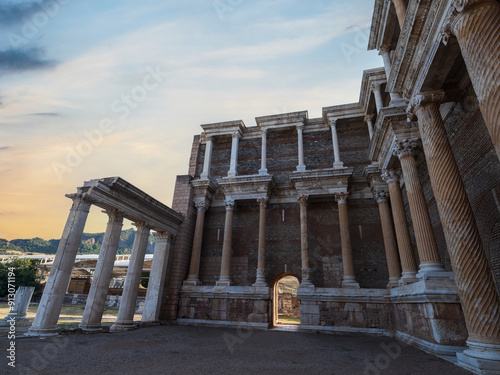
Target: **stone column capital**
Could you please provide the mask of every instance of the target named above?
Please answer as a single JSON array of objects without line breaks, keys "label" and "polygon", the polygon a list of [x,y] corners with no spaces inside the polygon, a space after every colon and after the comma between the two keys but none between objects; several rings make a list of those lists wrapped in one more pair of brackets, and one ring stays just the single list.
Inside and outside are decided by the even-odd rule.
[{"label": "stone column capital", "polygon": [[383,44],[382,46],[381,44],[379,51],[379,55],[381,55],[389,53],[391,49],[391,44]]},{"label": "stone column capital", "polygon": [[402,158],[410,156],[413,157],[415,153],[418,149],[418,144],[416,140],[410,139],[406,139],[404,140],[396,143],[393,150],[393,155],[394,155],[401,159]]},{"label": "stone column capital", "polygon": [[257,202],[261,208],[266,208],[267,206],[267,204],[269,200],[268,198],[259,198],[258,197]]},{"label": "stone column capital", "polygon": [[194,200],[194,203],[197,209],[197,211],[206,211],[209,209],[210,205],[210,203],[205,198],[201,198],[201,199],[198,198]]},{"label": "stone column capital", "polygon": [[263,128],[262,130],[261,128],[261,134],[263,135],[267,135],[268,129],[267,128]]},{"label": "stone column capital", "polygon": [[435,106],[447,101],[450,100],[447,94],[444,91],[440,90],[439,91],[435,91],[427,93],[420,93],[414,96],[410,101],[407,107],[408,122],[415,120],[414,116],[419,109],[426,106],[431,106],[429,105]]},{"label": "stone column capital", "polygon": [[364,116],[364,121],[368,123],[371,123],[373,120],[375,115],[373,114],[368,114]]},{"label": "stone column capital", "polygon": [[65,196],[69,198],[73,201],[73,208],[77,208],[84,211],[89,212],[90,208],[90,206],[95,202],[91,198],[88,193],[77,193],[73,194],[69,194]]},{"label": "stone column capital", "polygon": [[211,142],[213,141],[215,137],[213,135],[209,134],[210,135],[206,135],[205,140],[206,138],[206,142]]},{"label": "stone column capital", "polygon": [[141,221],[136,221],[131,224],[137,228],[137,231],[142,230],[151,230],[152,228],[153,227],[149,224],[145,222]]},{"label": "stone column capital", "polygon": [[231,135],[234,140],[236,138],[239,139],[241,138],[241,133],[238,131],[234,132]]},{"label": "stone column capital", "polygon": [[114,209],[111,209],[103,211],[104,212],[108,215],[109,221],[107,222],[112,223],[114,222],[119,223],[123,222],[124,215],[121,211]]},{"label": "stone column capital", "polygon": [[384,169],[381,175],[382,180],[387,183],[394,182],[399,182],[401,174],[401,172],[400,170],[388,169]]},{"label": "stone column capital", "polygon": [[305,207],[307,206],[308,202],[309,195],[305,194],[303,194],[298,196],[298,201],[300,206]]},{"label": "stone column capital", "polygon": [[328,119],[328,123],[331,128],[336,126],[337,124],[338,119],[336,118],[331,117],[329,118]]},{"label": "stone column capital", "polygon": [[389,194],[388,190],[382,189],[373,189],[372,193],[377,203],[389,202]]},{"label": "stone column capital", "polygon": [[225,199],[225,203],[226,211],[230,211],[234,210],[235,205],[235,201],[231,199],[227,199],[226,201]]},{"label": "stone column capital", "polygon": [[155,242],[161,242],[159,241],[167,242],[171,240],[171,236],[169,232],[153,232],[153,236],[155,240]]},{"label": "stone column capital", "polygon": [[303,131],[304,127],[304,126],[302,123],[301,125],[297,125],[296,128],[298,132],[299,132]]},{"label": "stone column capital", "polygon": [[335,199],[338,203],[339,204],[347,204],[347,200],[348,198],[349,192],[341,192],[343,193],[339,193],[335,194]]},{"label": "stone column capital", "polygon": [[372,82],[371,85],[371,90],[374,91],[379,91],[381,90],[382,82]]}]

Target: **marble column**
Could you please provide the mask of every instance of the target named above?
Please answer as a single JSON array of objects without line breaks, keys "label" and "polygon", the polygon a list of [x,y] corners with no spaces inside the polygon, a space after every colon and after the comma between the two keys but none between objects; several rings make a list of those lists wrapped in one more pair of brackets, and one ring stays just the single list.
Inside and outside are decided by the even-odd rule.
[{"label": "marble column", "polygon": [[111,332],[124,331],[135,329],[134,321],[133,321],[136,308],[136,303],[145,256],[149,237],[150,229],[145,223],[136,223],[137,229],[133,245],[132,252],[130,259],[120,303],[117,319],[110,329]]},{"label": "marble column", "polygon": [[336,168],[343,168],[343,163],[340,159],[340,154],[338,138],[337,127],[336,128],[337,119],[331,118],[329,120],[329,124],[331,128],[332,134],[333,147],[334,155],[334,160],[333,167]]},{"label": "marble column", "polygon": [[91,200],[84,194],[67,195],[73,202],[55,257],[53,265],[35,316],[34,322],[27,335],[32,336],[47,336],[56,335],[57,323],[68,286],[70,281],[75,260],[91,205]]},{"label": "marble column", "polygon": [[410,283],[418,281],[416,277],[417,271],[417,265],[413,249],[403,202],[398,173],[394,170],[385,170],[382,174],[382,178],[388,185],[395,230],[402,270],[402,276],[400,282],[404,284]]},{"label": "marble column", "polygon": [[451,18],[451,22],[445,29],[445,43],[450,32],[456,36],[474,89],[478,98],[480,109],[498,155],[500,159],[500,77],[499,60],[500,38],[500,3],[495,0],[478,1],[474,0],[466,0],[458,1],[454,0],[452,4],[453,13]]},{"label": "marble column", "polygon": [[306,170],[306,166],[304,162],[304,158],[303,139],[303,131],[304,125],[299,125],[301,126],[297,126],[298,140],[298,157],[299,163],[297,166],[297,171],[299,172],[303,172]]},{"label": "marble column", "polygon": [[150,274],[141,322],[144,323],[155,323],[159,322],[160,309],[164,290],[166,277],[170,255],[171,241],[169,232],[154,232],[155,244],[154,252]]},{"label": "marble column", "polygon": [[335,199],[338,203],[339,216],[340,232],[342,253],[343,271],[343,277],[342,288],[359,288],[359,284],[356,280],[354,269],[352,249],[350,235],[349,220],[347,204],[348,192],[344,193],[335,194]]},{"label": "marble column", "polygon": [[307,213],[308,195],[299,195],[298,199],[300,210],[300,220],[301,242],[301,252],[302,274],[302,279],[299,287],[314,287],[314,286],[310,279],[309,251],[308,235],[307,218]]},{"label": "marble column", "polygon": [[219,279],[216,283],[216,285],[221,286],[231,286],[231,279],[230,275],[231,267],[232,243],[233,221],[235,202],[234,200],[226,200],[226,213],[224,234],[220,275]]},{"label": "marble column", "polygon": [[121,232],[123,224],[123,214],[116,210],[105,211],[107,212],[109,219],[96,266],[82,319],[79,327],[85,331],[97,332],[102,330],[101,323],[103,313],[106,306],[106,301],[107,297],[116,255],[120,239]]},{"label": "marble column", "polygon": [[377,111],[378,114],[381,108],[382,109],[384,106],[382,98],[381,89],[382,83],[378,82],[374,82],[373,84],[372,82],[371,88],[375,98],[375,102]]},{"label": "marble column", "polygon": [[500,300],[471,206],[440,114],[439,107],[432,96],[420,98],[416,110],[424,151],[426,155],[430,178],[439,212],[458,291],[469,334],[468,343],[469,349],[457,357],[471,371],[481,367],[500,370]]},{"label": "marble column", "polygon": [[267,285],[265,278],[265,268],[266,246],[266,222],[267,208],[268,198],[260,198],[256,200],[258,201],[260,207],[259,224],[259,231],[258,254],[258,259],[256,281],[252,286],[261,287],[266,287]]},{"label": "marble column", "polygon": [[[392,67],[392,63],[390,55],[390,49],[391,45],[389,44],[385,44],[380,47],[379,55],[381,55],[383,59],[384,65],[385,70],[387,79],[389,79]],[[391,101],[391,102],[399,100],[403,99],[400,93],[392,92],[390,93]]]},{"label": "marble column", "polygon": [[364,120],[367,124],[369,133],[370,141],[373,137],[374,133],[374,128],[373,121],[374,115],[365,115]]},{"label": "marble column", "polygon": [[416,141],[412,140],[405,140],[395,144],[394,154],[399,157],[405,182],[406,189],[415,235],[420,262],[420,268],[417,277],[424,277],[429,274],[435,272],[443,272],[444,268],[440,258],[425,198],[421,186],[414,154],[417,150],[418,146]]},{"label": "marble column", "polygon": [[200,176],[201,179],[208,179],[210,172],[212,155],[213,143],[213,137],[207,134],[206,139],[206,144],[204,160],[203,169],[202,173]]},{"label": "marble column", "polygon": [[197,209],[197,218],[196,220],[194,237],[193,241],[191,258],[189,272],[187,280],[184,281],[183,285],[201,285],[199,278],[199,272],[203,238],[205,213],[209,207],[209,202],[205,198],[195,201],[195,205]]},{"label": "marble column", "polygon": [[262,138],[261,159],[261,169],[259,169],[259,174],[262,175],[266,175],[268,174],[267,165],[267,129],[262,129]]},{"label": "marble column", "polygon": [[397,245],[388,201],[389,199],[389,192],[384,190],[374,190],[373,193],[374,197],[378,204],[383,236],[389,275],[389,282],[387,285],[388,288],[396,287],[399,285],[399,281],[401,277],[401,268]]},{"label": "marble column", "polygon": [[228,173],[228,177],[235,177],[237,174],[238,154],[239,140],[241,136],[239,132],[234,132],[232,135],[232,144],[231,153],[230,168]]},{"label": "marble column", "polygon": [[407,9],[405,0],[392,0],[394,4],[400,28],[401,29],[403,28],[406,12]]}]

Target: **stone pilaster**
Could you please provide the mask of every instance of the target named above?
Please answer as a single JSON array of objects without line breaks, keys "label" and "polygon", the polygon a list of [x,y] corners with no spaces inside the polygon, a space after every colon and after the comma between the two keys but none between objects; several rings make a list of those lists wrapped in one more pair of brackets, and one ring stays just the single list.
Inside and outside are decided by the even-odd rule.
[{"label": "stone pilaster", "polygon": [[381,91],[381,87],[382,83],[378,82],[375,82],[371,84],[371,89],[374,95],[375,99],[376,108],[377,110],[377,114],[380,110],[380,109],[384,107],[382,97]]},{"label": "stone pilaster", "polygon": [[348,192],[344,193],[335,194],[335,199],[338,203],[339,217],[340,230],[342,254],[343,270],[343,278],[342,287],[347,288],[359,288],[359,284],[356,280],[353,263],[353,259],[349,225],[349,221],[347,204]]},{"label": "stone pilaster", "polygon": [[468,344],[470,348],[458,357],[463,365],[476,372],[480,369],[500,369],[500,300],[468,197],[446,133],[439,109],[439,102],[444,100],[443,94],[417,96],[412,102],[418,117],[419,127],[428,166],[430,179],[435,195],[451,262],[469,334]]},{"label": "stone pilaster", "polygon": [[211,135],[207,135],[206,138],[206,144],[203,169],[201,176],[199,178],[206,179],[209,177],[210,173],[211,163],[213,144],[213,138]]},{"label": "stone pilaster", "polygon": [[500,3],[495,0],[456,0],[452,2],[449,24],[445,26],[445,44],[451,32],[455,35],[459,44],[470,78],[479,101],[480,108],[497,153],[500,159],[500,69],[498,69],[500,41]]},{"label": "stone pilaster", "polygon": [[334,160],[333,167],[336,168],[341,168],[343,167],[343,163],[340,159],[340,154],[338,138],[337,127],[336,128],[337,119],[331,118],[329,119],[329,123],[332,133],[332,137],[334,156]]},{"label": "stone pilaster", "polygon": [[199,278],[199,273],[201,253],[204,228],[204,223],[205,213],[209,207],[209,202],[204,198],[195,200],[195,205],[197,209],[197,216],[194,235],[188,279],[184,281],[183,285],[201,285]]},{"label": "stone pilaster", "polygon": [[224,234],[222,254],[221,267],[221,271],[219,279],[216,283],[216,285],[221,286],[227,286],[231,285],[230,269],[231,269],[232,242],[233,222],[234,209],[235,205],[235,200],[226,200],[226,213]]},{"label": "stone pilaster", "polygon": [[134,321],[133,321],[139,287],[149,236],[150,228],[144,223],[136,223],[137,230],[134,241],[133,246],[121,299],[117,319],[110,329],[111,332],[124,331],[135,329]]},{"label": "stone pilaster", "polygon": [[417,271],[417,265],[414,254],[403,202],[399,181],[399,174],[394,170],[385,170],[382,174],[382,178],[388,185],[395,230],[402,270],[402,277],[400,282],[404,284],[417,281],[416,277]]},{"label": "stone pilaster", "polygon": [[261,169],[259,169],[259,174],[262,175],[266,175],[268,174],[267,165],[267,129],[263,129],[262,132],[262,136],[261,157]]},{"label": "stone pilaster", "polygon": [[266,222],[267,208],[268,198],[261,198],[256,200],[258,201],[260,207],[259,224],[259,231],[258,254],[258,259],[256,281],[253,286],[263,287],[267,286],[265,278],[265,268],[266,246]]},{"label": "stone pilaster", "polygon": [[307,220],[307,213],[308,195],[300,195],[298,199],[300,210],[300,218],[301,240],[301,250],[302,272],[302,278],[300,286],[303,287],[312,287],[314,286],[310,280],[309,251],[308,235]]},{"label": "stone pilaster", "polygon": [[71,277],[75,259],[80,245],[85,225],[92,202],[83,194],[66,195],[73,200],[72,206],[61,238],[51,271],[41,299],[38,308],[37,313],[32,326],[27,334],[30,336],[47,336],[56,335],[57,323],[65,296]]},{"label": "stone pilaster", "polygon": [[371,115],[367,115],[364,117],[364,121],[367,123],[369,134],[370,140],[373,138],[374,130],[373,120],[374,116],[372,113]]},{"label": "stone pilaster", "polygon": [[85,331],[97,332],[102,330],[101,325],[102,316],[104,311],[116,255],[120,239],[121,230],[123,225],[123,214],[115,209],[105,212],[109,215],[109,219],[96,266],[82,319],[79,327]]},{"label": "stone pilaster", "polygon": [[168,232],[154,232],[155,244],[154,252],[150,274],[146,295],[144,307],[141,322],[150,324],[159,322],[159,317],[166,276],[170,256],[171,236]]},{"label": "stone pilaster", "polygon": [[389,288],[398,286],[401,275],[401,266],[392,222],[389,205],[389,192],[385,190],[377,189],[373,191],[374,197],[378,204],[380,216],[387,261],[389,274],[389,282],[387,286]]},{"label": "stone pilaster", "polygon": [[232,144],[231,153],[230,168],[228,173],[228,177],[235,177],[237,174],[238,154],[239,140],[241,136],[239,132],[234,132],[232,135]]},{"label": "stone pilaster", "polygon": [[304,162],[304,158],[303,137],[303,129],[304,127],[305,126],[301,125],[296,127],[298,135],[298,160],[297,171],[299,172],[303,172],[306,170],[306,166]]}]

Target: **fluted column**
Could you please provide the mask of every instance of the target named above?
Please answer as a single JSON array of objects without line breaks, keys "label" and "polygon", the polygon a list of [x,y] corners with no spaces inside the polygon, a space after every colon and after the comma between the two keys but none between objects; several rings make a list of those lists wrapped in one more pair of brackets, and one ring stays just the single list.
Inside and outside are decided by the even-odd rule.
[{"label": "fluted column", "polygon": [[38,307],[37,313],[32,326],[29,331],[28,335],[39,336],[48,336],[56,334],[56,327],[64,299],[71,277],[75,259],[80,245],[83,232],[90,208],[92,202],[83,194],[67,195],[73,202],[57,251],[51,271]]},{"label": "fluted column", "polygon": [[265,268],[266,246],[266,222],[267,206],[268,198],[260,198],[256,200],[258,201],[260,207],[259,224],[259,231],[258,254],[258,259],[256,281],[253,286],[263,287],[267,286],[265,278]]},{"label": "fluted column", "polygon": [[404,0],[392,0],[394,4],[397,16],[400,29],[402,29],[407,9],[406,4]]},{"label": "fluted column", "polygon": [[500,370],[500,300],[468,197],[446,133],[439,109],[439,104],[433,102],[433,96],[420,98],[416,108],[421,136],[428,166],[430,179],[435,195],[451,262],[469,334],[468,343],[470,349],[465,351],[461,358],[462,361],[474,363],[488,357],[486,364]]},{"label": "fluted column", "polygon": [[123,214],[116,210],[110,210],[106,212],[109,217],[109,219],[96,266],[82,319],[79,327],[85,331],[102,331],[101,323],[102,317],[104,311],[116,255],[120,239],[121,231],[123,224]]},{"label": "fluted column", "polygon": [[300,210],[300,219],[301,241],[301,250],[302,272],[302,278],[300,286],[303,287],[312,287],[314,286],[310,280],[309,252],[308,234],[307,221],[307,213],[308,195],[299,195],[298,199]]},{"label": "fluted column", "polygon": [[231,267],[232,243],[233,222],[234,208],[235,204],[234,200],[226,200],[226,213],[224,234],[222,254],[221,265],[221,271],[219,279],[216,283],[216,285],[221,286],[227,286],[231,285],[231,279],[230,275]]},{"label": "fluted column", "polygon": [[200,174],[200,178],[205,179],[209,178],[210,172],[212,155],[213,143],[213,137],[207,134],[206,139],[206,144],[203,169],[201,176]]},{"label": "fluted column", "polygon": [[389,288],[398,286],[401,275],[401,268],[392,221],[388,202],[389,198],[389,192],[384,190],[374,190],[373,193],[374,197],[378,204],[380,216],[385,249],[389,275],[389,282],[387,286]]},{"label": "fluted column", "polygon": [[201,285],[199,278],[199,273],[201,253],[204,228],[204,223],[205,213],[209,207],[209,202],[205,199],[200,200],[196,200],[195,203],[197,210],[197,216],[195,228],[189,272],[188,279],[184,281],[183,285]]},{"label": "fluted column", "polygon": [[[390,49],[391,45],[389,44],[383,44],[385,45],[381,45],[379,53],[382,57],[384,62],[384,66],[386,74],[387,79],[389,79],[392,67],[392,63],[390,55]],[[402,97],[400,93],[392,92],[390,92],[391,102],[395,100],[399,100],[403,98]]]},{"label": "fluted column", "polygon": [[235,131],[232,135],[232,144],[231,153],[230,168],[228,173],[228,177],[235,177],[237,174],[238,152],[240,133]]},{"label": "fluted column", "polygon": [[338,203],[339,217],[340,230],[342,254],[343,270],[343,278],[342,287],[347,288],[359,288],[359,284],[356,280],[354,269],[352,249],[350,235],[349,220],[347,204],[348,192],[344,193],[335,194],[335,198]]},{"label": "fluted column", "polygon": [[382,97],[381,90],[381,85],[383,85],[379,82],[374,82],[373,84],[372,82],[371,88],[375,98],[375,102],[377,111],[378,114],[380,110],[381,109],[384,107]]},{"label": "fluted column", "polygon": [[146,323],[154,323],[159,321],[160,311],[168,265],[170,255],[171,239],[170,240],[171,235],[167,232],[154,232],[155,244],[154,252],[145,301],[141,322]]},{"label": "fluted column", "polygon": [[[495,0],[480,1],[476,0],[454,0],[452,6],[453,12],[450,23],[446,28],[446,32],[450,32],[455,35],[459,44],[470,78],[479,101],[480,109],[498,155],[500,159],[500,69],[498,68],[500,56],[500,3]],[[447,41],[447,35],[443,40]]]},{"label": "fluted column", "polygon": [[306,167],[304,161],[303,137],[303,131],[304,125],[299,125],[301,126],[297,126],[298,140],[298,159],[299,163],[297,166],[297,171],[302,172],[306,171]]},{"label": "fluted column", "polygon": [[394,154],[399,157],[405,182],[406,189],[415,235],[420,262],[420,269],[417,277],[424,277],[426,274],[438,271],[443,271],[444,268],[440,258],[426,202],[420,183],[416,161],[413,155],[418,147],[416,141],[406,140],[395,144]]},{"label": "fluted column", "polygon": [[367,115],[364,117],[364,121],[367,123],[369,134],[370,140],[372,139],[374,134],[374,130],[373,121],[374,115]]},{"label": "fluted column", "polygon": [[259,174],[262,175],[267,175],[268,172],[267,167],[267,129],[263,129],[262,132],[262,138],[261,159],[261,169],[259,169]]},{"label": "fluted column", "polygon": [[343,168],[343,163],[340,159],[340,154],[338,138],[337,127],[336,128],[337,119],[331,118],[329,120],[329,124],[331,128],[332,133],[332,137],[334,156],[334,160],[333,167],[336,168]]},{"label": "fluted column", "polygon": [[122,294],[117,318],[114,324],[111,326],[110,331],[125,331],[134,329],[135,327],[133,319],[136,307],[136,303],[139,287],[149,236],[150,228],[144,223],[136,223],[137,229],[133,245],[132,251],[126,276],[125,283]]},{"label": "fluted column", "polygon": [[399,181],[399,177],[396,171],[392,170],[385,170],[382,174],[382,178],[388,185],[395,230],[402,270],[401,283],[405,284],[417,281],[416,277],[417,271],[417,264],[413,250],[403,201]]}]

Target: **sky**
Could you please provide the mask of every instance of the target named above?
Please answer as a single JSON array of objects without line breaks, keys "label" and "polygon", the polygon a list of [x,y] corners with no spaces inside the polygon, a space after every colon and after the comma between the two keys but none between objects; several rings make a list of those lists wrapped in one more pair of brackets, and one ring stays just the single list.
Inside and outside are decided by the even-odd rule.
[{"label": "sky", "polygon": [[[0,238],[9,239],[39,237],[49,239],[61,237],[72,201],[64,196],[91,179],[119,176],[171,207],[176,175],[187,174],[193,135],[202,133],[201,124],[243,119],[247,127],[255,126],[255,117],[306,110],[311,118],[320,117],[322,107],[358,102],[363,70],[382,66],[382,59],[375,51],[366,52],[374,0],[163,0],[0,0]],[[107,216],[93,206],[85,228],[88,233],[104,232]]]}]

